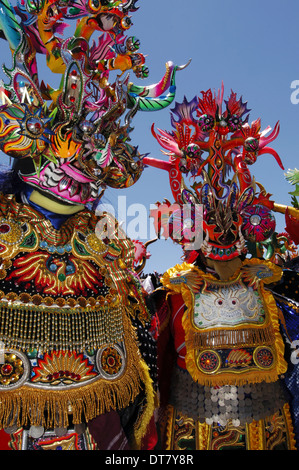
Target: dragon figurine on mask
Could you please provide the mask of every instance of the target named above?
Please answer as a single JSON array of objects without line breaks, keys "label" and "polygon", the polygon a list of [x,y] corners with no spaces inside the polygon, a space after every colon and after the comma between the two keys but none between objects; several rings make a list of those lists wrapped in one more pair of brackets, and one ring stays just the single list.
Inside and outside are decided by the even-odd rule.
[{"label": "dragon figurine on mask", "polygon": [[[182,68],[167,62],[166,73],[159,83],[148,86],[135,85],[128,80],[131,69],[137,78],[147,77],[148,71],[136,37],[126,35],[132,23],[130,15],[137,10],[136,0],[22,0],[14,7],[6,0],[1,0],[0,30],[12,53],[12,67],[3,67],[10,83],[0,85],[0,149],[13,160],[12,168],[1,174],[0,218],[0,336],[2,357],[0,368],[0,411],[1,445],[5,440],[9,449],[56,450],[152,448],[155,443],[155,430],[151,426],[156,394],[155,344],[151,332],[151,318],[136,270],[135,245],[121,230],[111,215],[101,212],[98,204],[105,188],[128,188],[139,179],[144,168],[143,155],[130,143],[131,121],[137,112],[163,109],[174,100],[176,71]],[[60,86],[53,87],[40,80],[39,56],[46,58],[46,69],[60,77]],[[65,21],[76,21],[73,34],[64,39]],[[99,37],[90,43],[93,32]]]},{"label": "dragon figurine on mask", "polygon": [[[185,97],[183,103],[176,103],[171,114],[172,132],[151,130],[168,157],[169,161],[145,157],[144,163],[169,172],[170,184],[175,204],[166,201],[153,210],[152,215],[157,232],[181,244],[184,251],[184,262],[168,270],[161,278],[161,286],[152,295],[159,319],[158,358],[159,382],[161,399],[160,418],[163,448],[169,450],[202,450],[245,449],[249,450],[294,449],[298,446],[298,380],[296,376],[297,352],[293,342],[298,339],[298,274],[295,268],[298,254],[296,245],[289,234],[277,234],[273,211],[286,212],[286,207],[276,204],[260,183],[256,182],[249,169],[260,155],[271,154],[283,170],[283,165],[277,152],[269,145],[279,134],[279,123],[272,129],[262,130],[260,118],[249,124],[249,111],[245,102],[232,91],[229,98],[224,100],[223,85],[217,94],[209,90],[189,101]],[[201,246],[195,246],[195,231],[201,231]],[[298,220],[298,210],[294,207],[287,210]],[[188,220],[182,216],[186,205],[190,207]],[[284,264],[280,268],[277,255]]]}]

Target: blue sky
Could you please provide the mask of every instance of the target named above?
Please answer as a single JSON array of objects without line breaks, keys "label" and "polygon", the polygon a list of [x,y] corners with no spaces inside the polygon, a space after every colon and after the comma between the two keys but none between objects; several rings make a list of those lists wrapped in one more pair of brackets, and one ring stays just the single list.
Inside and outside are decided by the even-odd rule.
[{"label": "blue sky", "polygon": [[[191,99],[203,90],[218,89],[223,80],[226,98],[232,89],[247,102],[250,109],[250,121],[261,118],[263,128],[272,127],[279,121],[281,126],[280,134],[272,146],[279,154],[286,169],[298,167],[299,139],[299,105],[291,102],[292,89],[290,84],[299,79],[299,0],[252,0],[248,2],[241,0],[211,0],[204,2],[197,0],[182,1],[176,0],[139,0],[140,11],[132,15],[133,25],[129,33],[136,36],[141,40],[141,52],[147,55],[146,63],[150,70],[149,78],[144,81],[138,80],[132,75],[131,80],[139,84],[150,84],[159,81],[164,73],[166,61],[170,60],[179,65],[183,64],[192,59],[190,66],[177,74],[177,90],[176,101],[181,102],[184,96]],[[139,203],[149,209],[150,205],[167,198],[172,201],[167,173],[147,167],[138,183],[126,191],[108,190],[105,199],[116,207],[119,195],[126,196],[127,207]],[[148,153],[153,157],[162,157],[161,151],[150,131],[151,124],[155,123],[155,127],[170,130],[169,109],[153,113],[138,113],[133,122],[132,143],[138,146],[141,153]],[[256,180],[264,185],[278,203],[290,204],[291,197],[288,193],[293,189],[284,178],[284,173],[271,155],[264,155],[250,168]],[[173,242],[161,240],[150,246],[151,257],[145,270],[162,272],[180,261],[181,251]],[[2,62],[11,63],[9,48],[1,40]],[[284,230],[284,216],[276,214],[278,232]],[[43,78],[51,84],[49,71]],[[126,221],[130,224],[130,215]]]}]

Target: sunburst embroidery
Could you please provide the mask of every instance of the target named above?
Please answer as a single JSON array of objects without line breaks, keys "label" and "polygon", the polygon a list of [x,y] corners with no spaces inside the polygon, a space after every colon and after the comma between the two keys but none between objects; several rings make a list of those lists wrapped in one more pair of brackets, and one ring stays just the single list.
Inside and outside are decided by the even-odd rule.
[{"label": "sunburst embroidery", "polygon": [[38,366],[33,368],[34,376],[32,379],[33,382],[40,382],[53,385],[63,384],[68,385],[74,383],[83,382],[89,380],[97,375],[97,373],[93,371],[93,365],[90,365],[87,358],[86,359],[82,353],[58,351],[58,352],[46,353],[43,358],[38,360]]}]

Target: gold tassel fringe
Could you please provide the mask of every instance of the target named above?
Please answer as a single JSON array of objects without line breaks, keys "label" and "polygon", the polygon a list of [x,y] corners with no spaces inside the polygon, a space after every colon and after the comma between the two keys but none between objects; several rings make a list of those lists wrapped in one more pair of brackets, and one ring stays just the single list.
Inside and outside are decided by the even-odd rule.
[{"label": "gold tassel fringe", "polygon": [[19,427],[30,425],[41,425],[46,428],[65,427],[69,426],[69,414],[72,414],[72,424],[79,424],[84,421],[88,421],[99,415],[112,410],[125,408],[133,401],[144,387],[146,396],[142,415],[135,427],[136,442],[140,443],[154,411],[154,391],[147,366],[141,357],[137,344],[137,334],[124,314],[123,320],[124,332],[124,338],[127,356],[126,368],[120,377],[110,380],[102,378],[78,388],[59,390],[34,387],[25,384],[19,388],[0,392],[0,428],[6,428],[15,424]]},{"label": "gold tassel fringe", "polygon": [[141,361],[142,375],[142,381],[144,384],[145,388],[146,402],[141,414],[138,419],[134,426],[134,435],[137,449],[140,449],[142,442],[142,438],[146,435],[147,428],[154,413],[155,407],[155,395],[152,384],[153,383],[149,373],[148,367],[144,361]]},{"label": "gold tassel fringe", "polygon": [[211,347],[216,348],[229,348],[237,346],[240,347],[245,347],[256,346],[260,344],[272,344],[276,338],[272,328],[266,327],[268,328],[240,328],[236,329],[216,328],[212,330],[199,332],[191,331],[186,342],[187,349],[203,348],[207,348]]}]

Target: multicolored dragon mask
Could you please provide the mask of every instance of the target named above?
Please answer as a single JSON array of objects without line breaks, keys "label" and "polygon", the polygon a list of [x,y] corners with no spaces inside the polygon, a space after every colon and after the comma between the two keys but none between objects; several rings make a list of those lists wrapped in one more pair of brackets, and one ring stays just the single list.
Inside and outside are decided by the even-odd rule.
[{"label": "multicolored dragon mask", "polygon": [[[0,148],[7,155],[15,159],[14,168],[22,180],[41,194],[75,207],[92,203],[106,186],[117,188],[129,187],[137,181],[144,168],[143,157],[130,142],[131,121],[138,110],[146,111],[164,108],[174,100],[176,71],[181,69],[170,62],[166,63],[166,73],[159,83],[148,86],[137,86],[129,81],[128,71],[133,71],[138,78],[148,77],[148,70],[144,63],[144,57],[139,51],[140,42],[136,37],[125,35],[132,23],[130,14],[136,11],[136,0],[112,1],[108,0],[66,1],[61,0],[23,1],[14,8],[5,0],[2,4],[3,13],[0,22],[3,37],[8,40],[13,56],[13,68],[4,67],[10,82],[0,89],[3,104],[0,108]],[[39,80],[37,54],[45,55],[48,70],[61,76],[61,85],[56,89]],[[65,20],[77,20],[73,35],[65,39],[60,37],[66,27]],[[95,30],[100,36],[90,44],[90,39]],[[116,78],[111,82],[111,71],[116,71]]]},{"label": "multicolored dragon mask", "polygon": [[[228,261],[246,253],[246,241],[261,242],[271,236],[275,229],[275,219],[271,211],[274,204],[262,186],[255,181],[249,170],[249,166],[255,162],[258,156],[268,153],[274,156],[279,166],[283,169],[282,163],[277,153],[267,145],[276,138],[279,132],[279,122],[272,132],[269,127],[262,132],[260,118],[249,125],[249,111],[246,104],[233,91],[226,102],[223,98],[223,86],[217,94],[209,90],[189,102],[185,97],[183,103],[176,103],[171,115],[172,132],[159,130],[158,134],[152,126],[153,135],[164,149],[163,153],[169,156],[169,160],[165,161],[145,157],[144,163],[168,171],[172,193],[176,202],[181,208],[186,204],[193,206],[202,205],[203,213],[201,228],[203,232],[203,242],[200,249],[204,256],[216,261]],[[170,237],[176,225],[181,224],[181,234],[180,243],[185,246],[184,225],[180,217],[180,210],[176,210],[167,217],[160,217],[161,211],[165,210],[165,202],[152,211],[157,232],[168,225],[168,232]],[[195,226],[195,212],[193,211],[192,225]],[[167,201],[168,211],[172,208]]]}]

